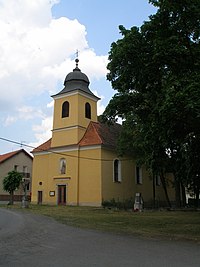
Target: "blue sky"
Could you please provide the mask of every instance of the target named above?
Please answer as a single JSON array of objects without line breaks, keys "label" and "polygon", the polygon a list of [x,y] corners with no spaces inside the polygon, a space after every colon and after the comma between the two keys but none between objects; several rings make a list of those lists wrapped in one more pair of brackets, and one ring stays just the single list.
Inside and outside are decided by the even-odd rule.
[{"label": "blue sky", "polygon": [[134,26],[140,26],[144,20],[147,20],[149,15],[155,12],[155,8],[147,2],[149,0],[126,0],[122,1],[118,0],[103,0],[99,1],[95,0],[85,0],[71,1],[63,0],[59,4],[54,6],[53,10],[53,15],[57,18],[61,16],[66,16],[71,19],[78,19],[81,24],[85,25],[87,33],[87,39],[91,48],[92,46],[98,54],[107,54],[110,49],[111,43],[121,37],[119,33],[118,26],[121,25],[125,26],[127,28]]},{"label": "blue sky", "polygon": [[[101,98],[98,107],[98,113],[101,114],[114,93],[110,84],[106,79],[108,55],[111,43],[121,38],[118,27],[122,25],[129,29],[133,26],[140,26],[151,14],[155,13],[155,8],[145,0],[103,0],[99,1],[95,0],[36,0],[32,1],[22,0],[1,0],[0,5],[0,25],[1,29],[0,42],[1,59],[0,66],[0,120],[1,126],[0,137],[33,146],[37,146],[51,137],[53,102],[51,96],[62,89],[65,76],[74,68],[75,51],[79,49],[79,68],[90,78],[90,89]],[[0,154],[20,149],[20,145],[0,140]]]}]

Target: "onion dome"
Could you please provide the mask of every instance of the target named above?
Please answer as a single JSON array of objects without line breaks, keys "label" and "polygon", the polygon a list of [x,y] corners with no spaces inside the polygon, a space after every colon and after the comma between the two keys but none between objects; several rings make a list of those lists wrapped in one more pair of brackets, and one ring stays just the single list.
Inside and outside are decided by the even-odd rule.
[{"label": "onion dome", "polygon": [[78,62],[79,62],[78,58],[74,61],[76,62],[76,66],[74,70],[73,68],[73,72],[68,73],[64,81],[64,88],[55,96],[71,92],[77,90],[79,90],[93,96],[97,98],[90,90],[89,87],[89,80],[86,74],[82,73],[78,66]]}]

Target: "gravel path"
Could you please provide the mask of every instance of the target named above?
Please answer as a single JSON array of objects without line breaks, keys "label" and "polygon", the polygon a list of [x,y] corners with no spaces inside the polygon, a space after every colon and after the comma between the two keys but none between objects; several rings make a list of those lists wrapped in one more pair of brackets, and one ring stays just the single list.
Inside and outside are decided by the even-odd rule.
[{"label": "gravel path", "polygon": [[62,267],[66,266],[73,267],[90,267],[94,266],[109,267],[115,266],[116,267],[152,267],[187,267],[200,266],[200,245],[191,243],[177,242],[172,241],[148,240],[137,238],[132,236],[128,236],[104,233],[96,231],[79,229],[61,224],[50,218],[44,216],[40,216],[28,213],[23,213],[0,208],[0,266],[19,267],[25,266],[34,267],[57,266]]}]

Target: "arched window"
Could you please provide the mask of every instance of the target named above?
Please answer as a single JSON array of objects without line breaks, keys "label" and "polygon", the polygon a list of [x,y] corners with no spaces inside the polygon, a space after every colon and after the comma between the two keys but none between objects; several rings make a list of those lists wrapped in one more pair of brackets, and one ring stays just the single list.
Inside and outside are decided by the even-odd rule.
[{"label": "arched window", "polygon": [[136,166],[135,170],[136,174],[136,184],[142,184],[142,168],[140,166]]},{"label": "arched window", "polygon": [[114,182],[121,182],[121,164],[120,160],[116,159],[115,158],[113,165],[113,178]]},{"label": "arched window", "polygon": [[69,102],[67,101],[65,101],[62,106],[62,118],[67,117],[69,117]]},{"label": "arched window", "polygon": [[66,174],[66,159],[65,158],[61,158],[60,161],[60,174]]},{"label": "arched window", "polygon": [[89,119],[91,119],[91,107],[89,103],[87,102],[85,105],[85,117]]}]

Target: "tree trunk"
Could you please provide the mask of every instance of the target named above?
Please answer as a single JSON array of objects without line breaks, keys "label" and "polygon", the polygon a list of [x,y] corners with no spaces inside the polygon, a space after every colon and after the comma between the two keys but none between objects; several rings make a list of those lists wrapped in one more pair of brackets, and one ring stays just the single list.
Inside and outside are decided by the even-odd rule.
[{"label": "tree trunk", "polygon": [[163,173],[161,173],[160,176],[161,180],[165,195],[168,206],[171,208],[171,202],[170,202],[167,190],[165,178]]},{"label": "tree trunk", "polygon": [[10,194],[10,200],[9,204],[12,205],[13,205],[14,201],[14,191],[11,191]]},{"label": "tree trunk", "polygon": [[195,207],[198,208],[199,206],[199,194],[200,190],[198,186],[195,191]]},{"label": "tree trunk", "polygon": [[194,190],[195,196],[195,207],[197,207],[197,209],[200,205],[199,199],[200,187],[200,181],[199,176],[196,176],[194,189],[196,190]]},{"label": "tree trunk", "polygon": [[180,189],[180,182],[178,181],[176,177],[175,178],[175,195],[176,207],[179,208],[181,207],[181,201],[180,192],[181,194]]},{"label": "tree trunk", "polygon": [[185,187],[182,182],[180,183],[181,187],[182,199],[182,206],[185,207],[186,205],[186,196]]},{"label": "tree trunk", "polygon": [[153,207],[155,210],[156,206],[156,200],[155,187],[155,175],[153,175]]}]

